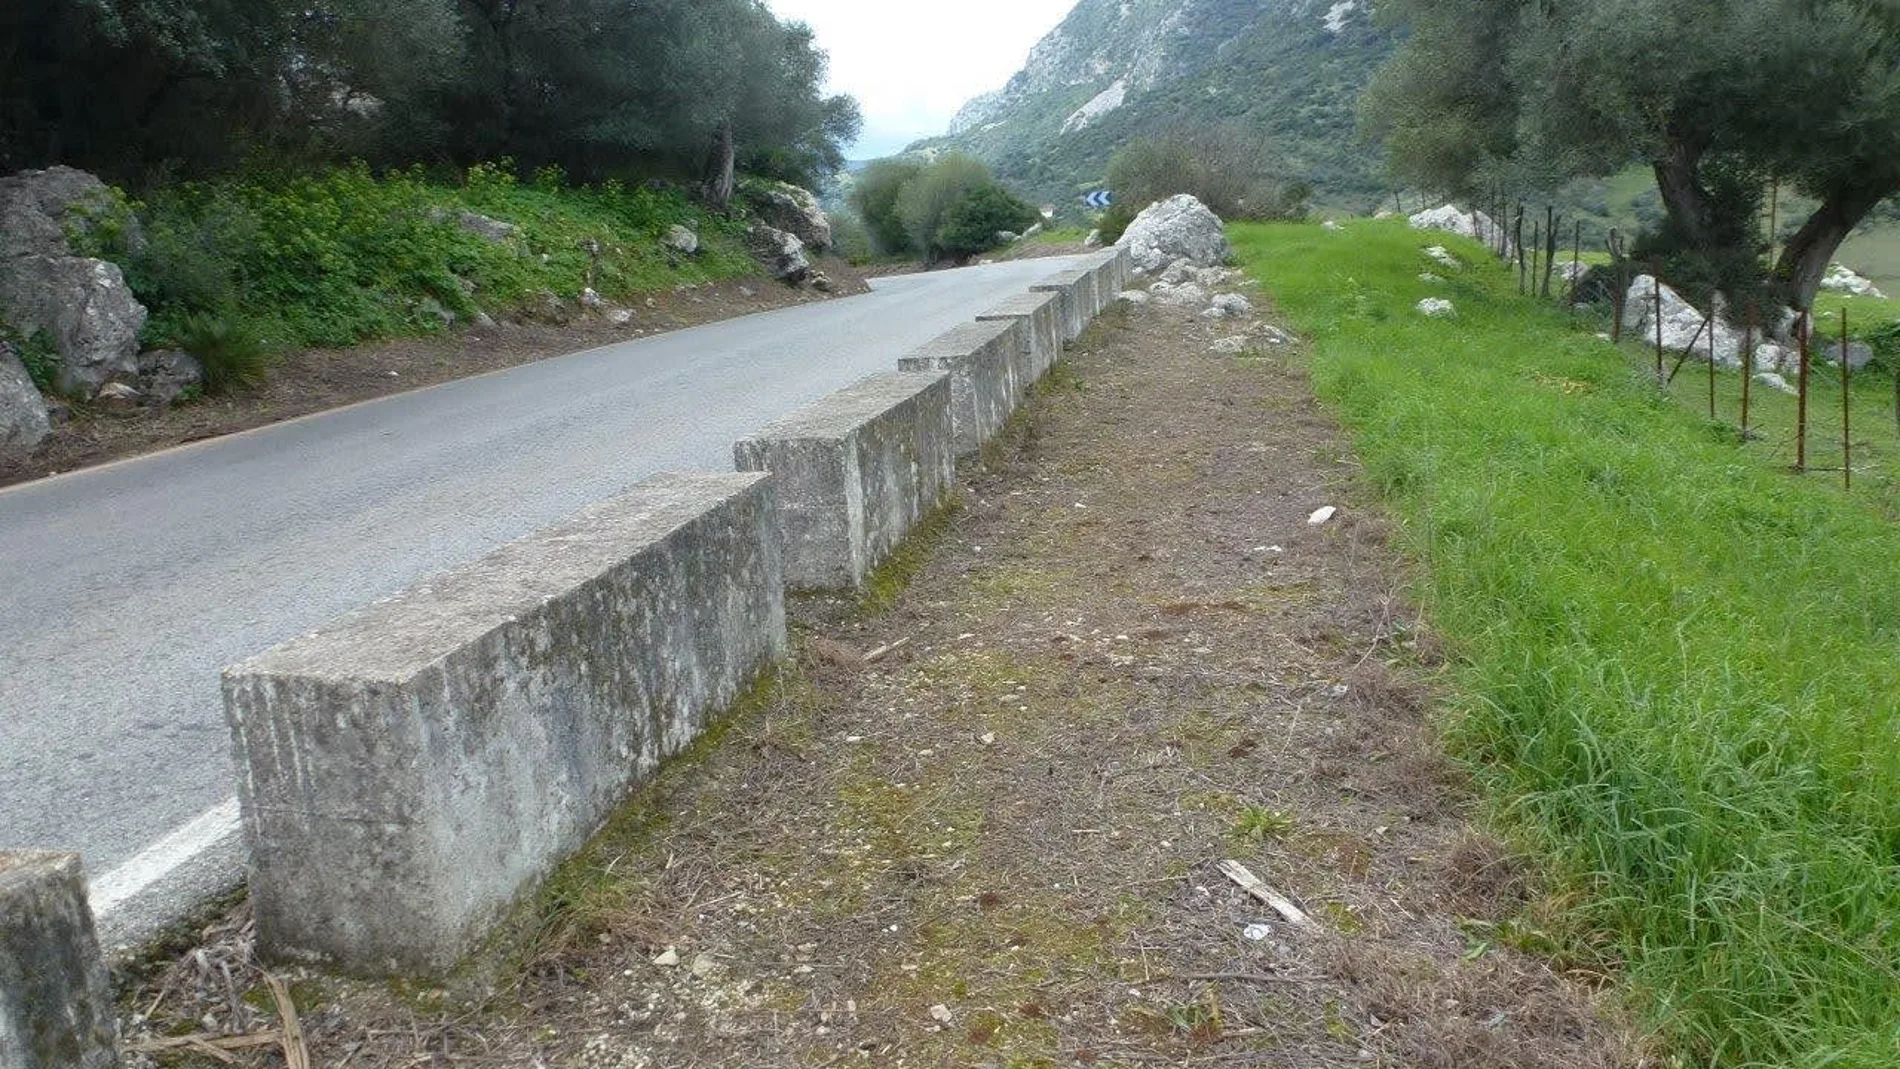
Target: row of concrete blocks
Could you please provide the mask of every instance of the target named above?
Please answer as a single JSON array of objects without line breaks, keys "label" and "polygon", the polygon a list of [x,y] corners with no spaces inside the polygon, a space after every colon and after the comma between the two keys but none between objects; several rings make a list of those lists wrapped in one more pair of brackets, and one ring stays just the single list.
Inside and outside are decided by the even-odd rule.
[{"label": "row of concrete blocks", "polygon": [[[663,474],[567,520],[227,670],[222,686],[234,743],[260,950],[275,960],[315,964],[358,975],[440,974],[454,966],[511,906],[584,843],[640,779],[690,743],[786,653],[785,590],[856,587],[954,488],[956,459],[979,450],[1128,278],[1128,257],[1112,251],[1057,276],[901,360],[899,370],[865,379],[735,444],[736,474]],[[0,853],[0,1065],[10,1069],[92,1069],[117,1064],[112,1007],[77,857]]]}]

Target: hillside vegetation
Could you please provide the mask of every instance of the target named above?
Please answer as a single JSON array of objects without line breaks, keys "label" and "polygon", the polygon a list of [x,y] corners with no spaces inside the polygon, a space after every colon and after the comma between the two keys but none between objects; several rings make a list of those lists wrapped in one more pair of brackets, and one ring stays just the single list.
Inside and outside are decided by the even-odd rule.
[{"label": "hillside vegetation", "polygon": [[[1638,355],[1609,346],[1559,308],[1515,295],[1515,282],[1473,243],[1445,242],[1472,267],[1443,285],[1419,281],[1424,237],[1398,224],[1354,223],[1345,235],[1305,226],[1240,226],[1234,236],[1241,256],[1297,327],[1312,337],[1314,382],[1354,435],[1370,483],[1403,524],[1405,545],[1422,566],[1417,591],[1451,648],[1456,699],[1446,728],[1495,801],[1494,813],[1554,861],[1554,909],[1527,921],[1531,934],[1581,971],[1618,971],[1651,1022],[1690,1065],[1876,1067],[1900,1064],[1900,990],[1893,939],[1900,926],[1900,698],[1900,543],[1893,535],[1894,452],[1876,463],[1883,483],[1845,496],[1829,477],[1792,478],[1775,440],[1744,449],[1733,429],[1659,396]],[[1454,299],[1456,319],[1428,320],[1411,307],[1428,294]]]},{"label": "hillside vegetation", "polygon": [[[1232,126],[1268,140],[1274,156],[1268,163],[1282,177],[1309,182],[1327,202],[1369,205],[1388,196],[1376,154],[1356,136],[1356,98],[1396,45],[1393,32],[1373,25],[1368,5],[1320,0],[1082,0],[1062,24],[1038,45],[1027,67],[1000,93],[971,102],[949,136],[923,142],[913,148],[969,151],[993,165],[1000,179],[1058,207],[1079,211],[1078,196],[1103,184],[1111,156],[1130,139]],[[1073,120],[1079,110],[1119,85],[1123,102],[1085,123]]]}]

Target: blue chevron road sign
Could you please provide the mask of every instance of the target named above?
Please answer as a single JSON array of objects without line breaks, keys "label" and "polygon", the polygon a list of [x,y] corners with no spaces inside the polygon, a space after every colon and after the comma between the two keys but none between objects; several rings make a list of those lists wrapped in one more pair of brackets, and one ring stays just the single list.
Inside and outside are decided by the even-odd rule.
[{"label": "blue chevron road sign", "polygon": [[1112,192],[1107,190],[1098,190],[1087,194],[1082,199],[1086,206],[1096,210],[1105,210],[1111,206],[1114,198]]}]

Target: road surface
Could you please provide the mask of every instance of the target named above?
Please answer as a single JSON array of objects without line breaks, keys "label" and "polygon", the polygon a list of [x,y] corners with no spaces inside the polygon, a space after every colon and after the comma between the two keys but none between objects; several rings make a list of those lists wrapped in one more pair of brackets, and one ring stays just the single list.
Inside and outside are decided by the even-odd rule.
[{"label": "road surface", "polygon": [[605,498],[658,470],[731,470],[731,443],[761,425],[874,371],[892,370],[903,354],[1070,263],[1046,258],[877,281],[872,294],[780,310],[597,349],[0,491],[0,847],[81,851],[107,942],[136,941],[242,877],[233,777],[218,685],[220,669]]}]

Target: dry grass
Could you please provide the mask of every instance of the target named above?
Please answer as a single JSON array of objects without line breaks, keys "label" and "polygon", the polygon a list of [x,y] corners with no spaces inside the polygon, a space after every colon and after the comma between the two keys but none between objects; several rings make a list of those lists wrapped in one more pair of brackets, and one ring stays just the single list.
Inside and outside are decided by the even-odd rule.
[{"label": "dry grass", "polygon": [[[1588,986],[1529,955],[1536,901],[1529,871],[1466,822],[1464,783],[1439,755],[1430,729],[1432,641],[1405,602],[1384,522],[1353,491],[1357,470],[1299,374],[1280,361],[1205,356],[1212,328],[1160,309],[1097,329],[991,457],[907,586],[872,608],[829,601],[800,605],[799,658],[711,744],[672,766],[547,891],[491,956],[439,991],[311,981],[299,991],[314,1064],[413,1069],[424,1065],[659,1066],[1633,1066],[1642,1052]],[[1290,928],[1217,872],[1224,857],[1238,860],[1315,917],[1310,928]],[[193,1021],[196,1005],[167,995],[151,1028]],[[1322,504],[1343,505],[1340,519],[1317,529],[1306,518]],[[910,643],[871,666],[862,653],[906,639]]]}]

